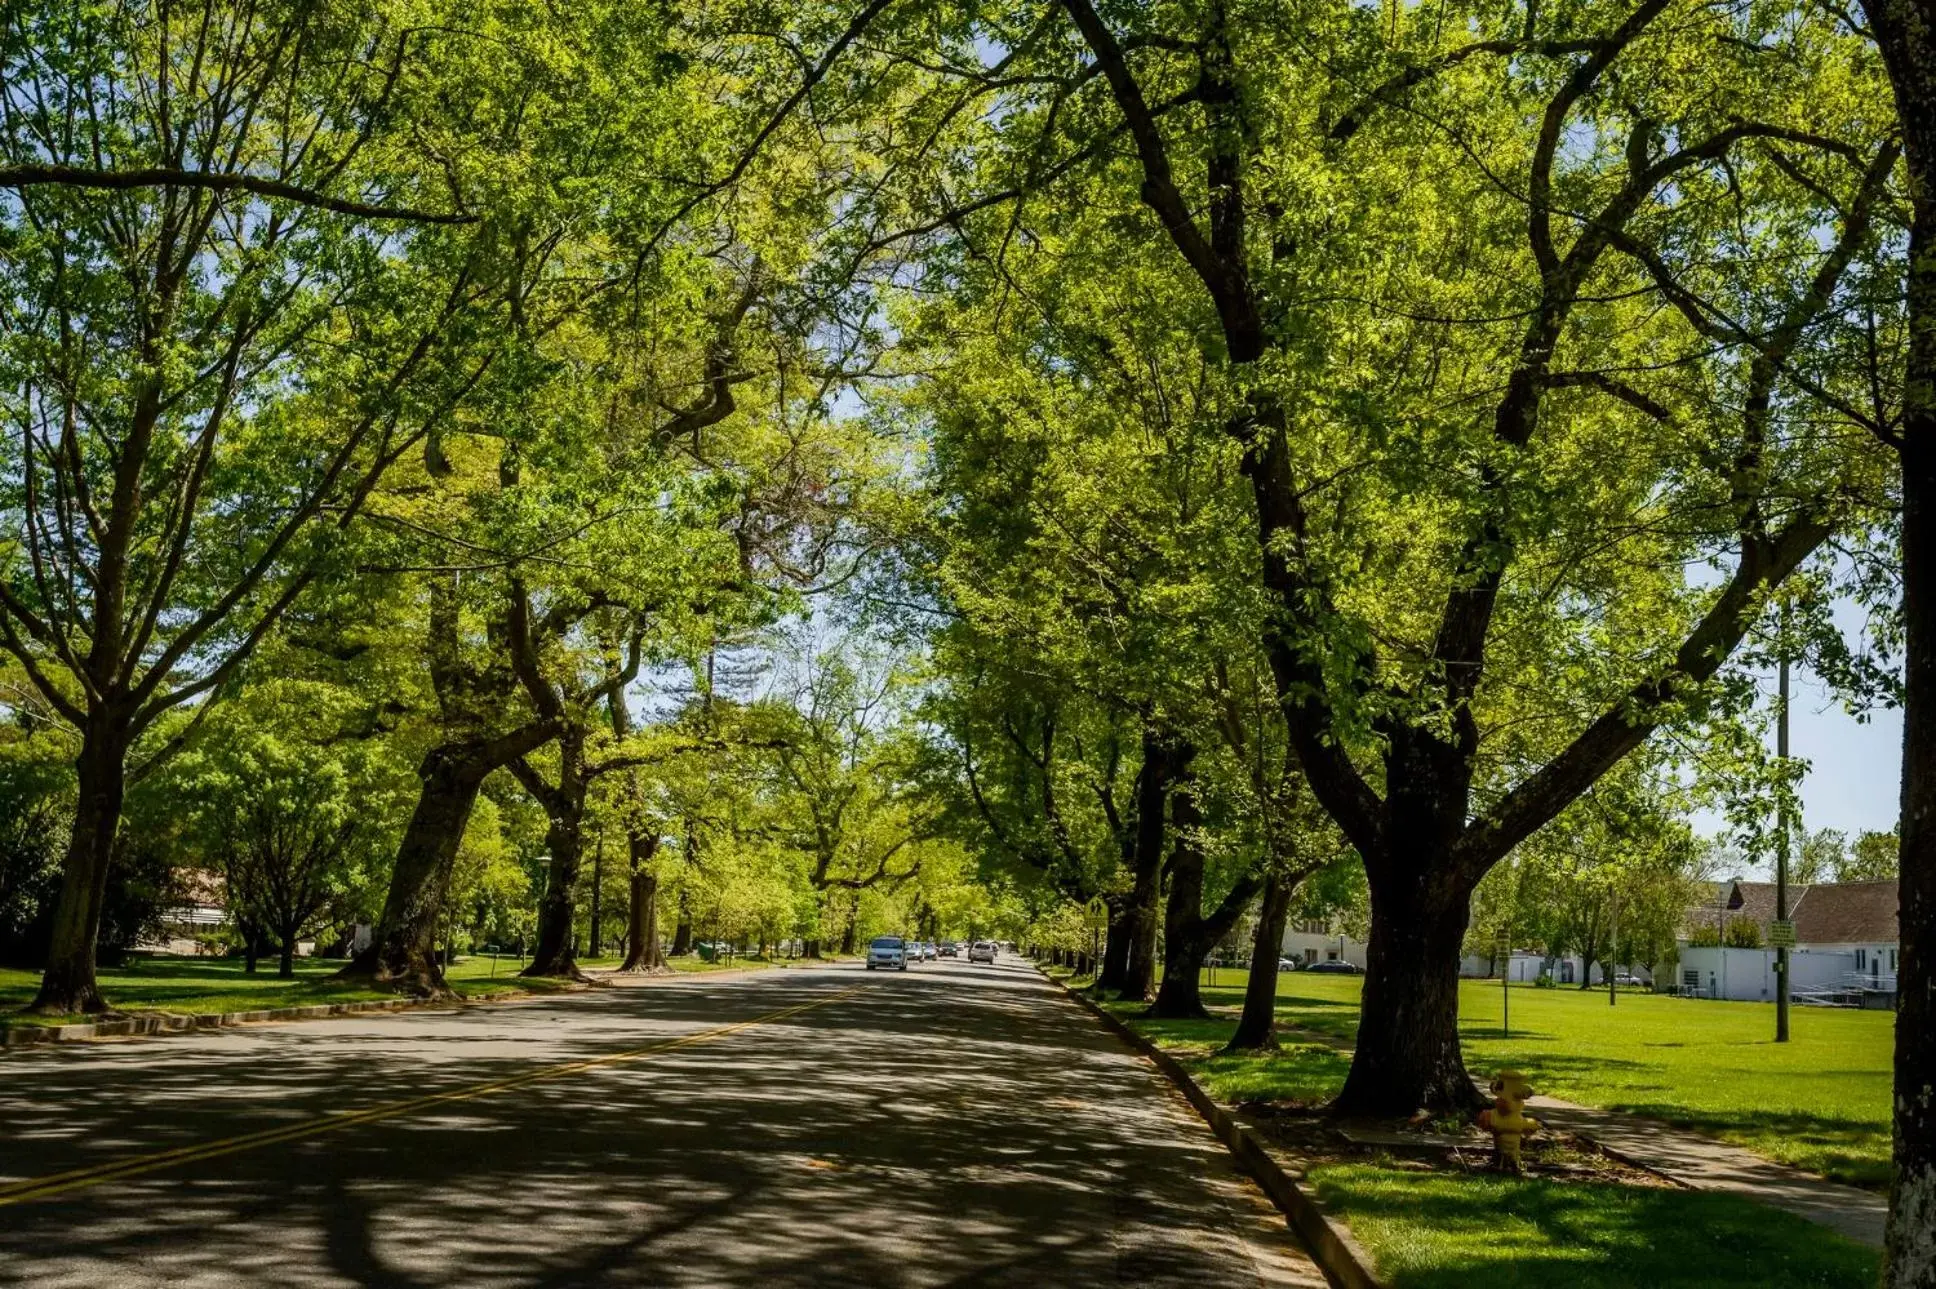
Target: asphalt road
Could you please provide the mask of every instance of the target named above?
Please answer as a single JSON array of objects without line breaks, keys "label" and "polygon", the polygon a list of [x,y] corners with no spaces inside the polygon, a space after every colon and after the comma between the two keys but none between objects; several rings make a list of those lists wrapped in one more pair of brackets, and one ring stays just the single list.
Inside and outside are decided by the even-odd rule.
[{"label": "asphalt road", "polygon": [[276,1026],[0,1055],[0,1286],[458,1286],[494,1289],[612,1285],[1323,1285],[1278,1216],[1170,1088],[1022,962],[974,967],[942,961],[887,975],[844,967],[660,980],[506,1005]]}]

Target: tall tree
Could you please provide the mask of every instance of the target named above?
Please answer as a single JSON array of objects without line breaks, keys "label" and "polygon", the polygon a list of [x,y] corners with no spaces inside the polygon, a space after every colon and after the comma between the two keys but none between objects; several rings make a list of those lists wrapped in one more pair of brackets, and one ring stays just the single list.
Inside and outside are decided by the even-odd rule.
[{"label": "tall tree", "polygon": [[0,384],[6,388],[5,508],[22,521],[0,582],[0,639],[48,702],[80,732],[79,800],[36,1011],[101,1011],[94,948],[126,787],[179,743],[166,737],[130,766],[131,753],[171,711],[207,707],[330,557],[331,535],[348,524],[385,470],[466,387],[465,361],[446,352],[451,324],[470,303],[468,214],[429,196],[400,137],[426,37],[382,5],[349,15],[302,4],[245,5],[208,0],[175,5],[10,5],[0,30],[0,189],[8,190],[0,276]]},{"label": "tall tree", "polygon": [[1936,5],[1929,0],[1864,0],[1862,8],[1887,68],[1903,139],[1910,210],[1906,273],[1907,348],[1899,413],[1888,437],[1897,448],[1902,470],[1902,610],[1905,640],[1904,739],[1900,828],[1900,909],[1901,962],[1895,1057],[1894,1163],[1884,1280],[1891,1289],[1927,1289],[1936,1284]]}]

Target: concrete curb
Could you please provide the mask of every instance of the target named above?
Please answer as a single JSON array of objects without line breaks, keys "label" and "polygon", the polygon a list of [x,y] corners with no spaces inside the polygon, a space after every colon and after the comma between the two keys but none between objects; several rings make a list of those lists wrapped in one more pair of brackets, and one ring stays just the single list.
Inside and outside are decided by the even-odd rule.
[{"label": "concrete curb", "polygon": [[1299,1174],[1280,1163],[1254,1131],[1213,1100],[1177,1061],[1095,1002],[1044,973],[1046,978],[1137,1053],[1147,1058],[1178,1088],[1240,1164],[1284,1214],[1328,1280],[1336,1289],[1386,1289],[1372,1269],[1370,1258],[1341,1220],[1331,1215]]}]

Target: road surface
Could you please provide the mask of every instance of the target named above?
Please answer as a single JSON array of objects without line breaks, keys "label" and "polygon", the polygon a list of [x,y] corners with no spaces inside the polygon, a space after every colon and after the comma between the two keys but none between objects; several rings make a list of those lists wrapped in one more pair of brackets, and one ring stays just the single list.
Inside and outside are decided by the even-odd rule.
[{"label": "road surface", "polygon": [[0,1284],[51,1289],[154,1285],[523,1289],[612,1285],[1322,1285],[1279,1217],[1171,1089],[1021,961],[991,967],[929,962],[900,975],[846,966],[656,980],[509,1004],[239,1029],[192,1036],[18,1051],[0,1057]]}]

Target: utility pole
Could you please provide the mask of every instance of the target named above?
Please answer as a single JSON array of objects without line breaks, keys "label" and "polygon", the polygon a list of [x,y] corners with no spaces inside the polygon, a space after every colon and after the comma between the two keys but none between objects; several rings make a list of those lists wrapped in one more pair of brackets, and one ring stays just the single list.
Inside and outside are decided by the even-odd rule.
[{"label": "utility pole", "polygon": [[1787,1043],[1790,1035],[1789,949],[1787,945],[1788,897],[1787,887],[1790,838],[1787,778],[1789,747],[1790,676],[1787,638],[1788,612],[1784,602],[1780,620],[1781,639],[1779,647],[1777,753],[1782,775],[1777,804],[1776,922],[1782,926],[1776,933],[1776,1043]]}]

